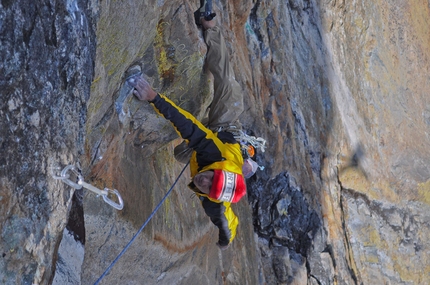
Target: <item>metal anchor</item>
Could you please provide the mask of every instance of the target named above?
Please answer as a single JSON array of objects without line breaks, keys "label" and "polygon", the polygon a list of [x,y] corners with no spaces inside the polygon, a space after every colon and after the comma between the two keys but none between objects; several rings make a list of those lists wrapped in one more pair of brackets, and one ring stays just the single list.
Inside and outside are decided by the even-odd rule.
[{"label": "metal anchor", "polygon": [[[67,165],[61,172],[59,177],[53,174],[51,176],[55,179],[61,180],[68,185],[76,189],[84,188],[93,192],[99,196],[100,195],[106,203],[118,210],[122,210],[124,205],[123,200],[119,192],[115,189],[104,188],[103,190],[99,189],[96,187],[84,181],[83,177],[74,165]],[[69,171],[73,172],[77,177],[78,179],[77,183],[70,180],[70,176],[68,173]],[[110,194],[115,195],[118,201],[118,203],[112,200],[107,196]]]}]

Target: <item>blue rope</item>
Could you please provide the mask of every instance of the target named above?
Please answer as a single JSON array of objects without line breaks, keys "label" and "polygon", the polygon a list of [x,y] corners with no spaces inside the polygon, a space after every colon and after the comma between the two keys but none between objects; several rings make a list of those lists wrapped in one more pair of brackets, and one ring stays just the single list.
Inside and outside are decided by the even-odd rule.
[{"label": "blue rope", "polygon": [[148,223],[153,217],[154,215],[161,206],[165,200],[171,192],[181,176],[185,170],[189,163],[187,163],[169,190],[163,198],[156,207],[151,214],[138,231],[129,242],[125,247],[110,265],[100,277],[94,284],[95,285],[99,284],[99,283],[107,274],[119,259],[125,252],[130,246],[136,238],[142,231]]}]

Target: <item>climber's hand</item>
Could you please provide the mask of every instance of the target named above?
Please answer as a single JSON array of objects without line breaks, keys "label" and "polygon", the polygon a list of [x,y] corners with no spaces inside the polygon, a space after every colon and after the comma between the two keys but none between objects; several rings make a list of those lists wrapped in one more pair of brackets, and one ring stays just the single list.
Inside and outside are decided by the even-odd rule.
[{"label": "climber's hand", "polygon": [[154,100],[157,94],[151,87],[147,81],[141,76],[143,75],[138,75],[133,77],[128,80],[129,84],[133,86],[134,88],[133,94],[137,97],[136,98],[142,101],[146,101],[144,100],[150,101]]}]

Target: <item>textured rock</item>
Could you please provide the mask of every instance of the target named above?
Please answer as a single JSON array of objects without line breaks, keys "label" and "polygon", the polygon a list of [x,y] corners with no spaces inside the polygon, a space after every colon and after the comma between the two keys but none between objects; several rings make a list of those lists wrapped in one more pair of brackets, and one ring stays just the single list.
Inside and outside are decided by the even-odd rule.
[{"label": "textured rock", "polygon": [[54,278],[52,284],[56,285],[67,284],[80,284],[81,278],[82,265],[84,257],[84,248],[83,244],[76,240],[73,233],[66,229],[63,233],[63,235],[58,251],[58,258],[56,264],[56,270]]},{"label": "textured rock", "polygon": [[[282,245],[287,247],[295,252],[306,256],[308,251],[312,244],[313,239],[320,226],[320,220],[316,212],[311,210],[299,188],[295,184],[294,180],[285,173],[280,173],[277,177],[273,178],[267,185],[265,189],[260,189],[257,187],[252,187],[253,190],[250,198],[256,203],[252,205],[256,219],[255,229],[258,234],[267,238],[275,245]],[[255,193],[259,196],[254,197]]]},{"label": "textured rock", "polygon": [[[248,180],[248,197],[235,206],[241,222],[237,238],[227,251],[220,252],[216,246],[217,232],[186,187],[189,178],[186,172],[165,202],[133,244],[103,280],[105,284],[429,284],[429,248],[430,164],[429,137],[430,117],[429,84],[430,34],[428,1],[320,1],[216,0],[214,5],[218,15],[215,19],[224,31],[236,78],[243,88],[246,110],[241,119],[245,129],[268,139],[267,152],[257,154],[257,162],[266,168]],[[84,258],[80,276],[81,284],[93,284],[137,231],[173,183],[183,167],[172,158],[173,147],[181,142],[171,126],[147,104],[139,102],[127,94],[130,87],[124,84],[125,75],[132,66],[139,66],[155,88],[201,119],[210,99],[212,77],[204,69],[205,46],[201,32],[194,25],[192,12],[198,7],[198,1],[46,1],[30,4],[19,1],[0,1],[1,61],[0,69],[2,150],[0,168],[1,282],[7,284],[45,284],[62,279],[61,260],[67,260],[70,247],[58,248],[65,226],[84,247]],[[51,178],[50,166],[79,162],[85,180],[97,186],[118,189],[125,201],[125,210],[117,211],[88,191],[72,196],[71,188]]]},{"label": "textured rock", "polygon": [[[331,148],[338,149],[337,158],[333,162],[338,168],[334,171],[326,170],[327,179],[338,176],[340,189],[327,192],[330,205],[326,204],[325,211],[329,216],[336,214],[343,216],[342,225],[345,236],[342,247],[347,249],[348,263],[358,283],[373,283],[408,284],[428,284],[429,259],[420,251],[430,245],[420,237],[428,236],[429,226],[426,222],[429,205],[423,190],[429,178],[429,144],[428,133],[429,127],[426,116],[430,101],[427,92],[430,82],[428,77],[430,32],[426,24],[430,16],[429,6],[426,1],[397,2],[363,1],[359,3],[334,2],[323,7],[322,16],[327,46],[334,69],[331,79],[342,125],[333,134],[338,140]],[[334,229],[341,229],[332,222],[329,226],[329,240],[340,239]],[[339,216],[333,216],[337,221]],[[416,251],[412,249],[417,244]]]},{"label": "textured rock", "polygon": [[79,162],[79,156],[84,153],[84,144],[86,113],[86,103],[90,95],[90,85],[94,68],[95,43],[88,40],[94,37],[94,18],[87,1],[1,1],[0,8],[0,90],[1,95],[0,112],[1,147],[0,166],[0,284],[47,284],[52,279],[57,256],[56,252],[66,225],[73,191],[62,183],[52,178],[53,167]]}]

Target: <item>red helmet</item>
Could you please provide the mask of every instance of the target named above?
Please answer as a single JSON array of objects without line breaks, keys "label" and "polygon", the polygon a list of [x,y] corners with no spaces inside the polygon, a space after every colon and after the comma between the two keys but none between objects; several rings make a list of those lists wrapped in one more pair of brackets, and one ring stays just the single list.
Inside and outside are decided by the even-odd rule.
[{"label": "red helmet", "polygon": [[227,171],[223,170],[214,170],[214,174],[212,182],[212,186],[208,197],[221,201],[234,203],[238,202],[246,193],[246,186],[244,178],[242,175]]}]

